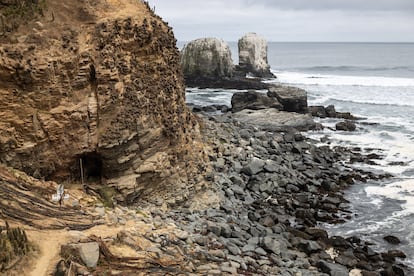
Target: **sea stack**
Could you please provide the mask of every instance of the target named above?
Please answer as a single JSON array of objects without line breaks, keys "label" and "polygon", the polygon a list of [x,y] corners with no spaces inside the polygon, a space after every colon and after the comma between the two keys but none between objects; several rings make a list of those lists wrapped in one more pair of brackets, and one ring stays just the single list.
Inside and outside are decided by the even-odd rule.
[{"label": "sea stack", "polygon": [[245,74],[249,76],[264,78],[274,78],[275,76],[271,73],[267,58],[267,42],[264,38],[260,36],[255,33],[248,33],[241,38],[240,38],[238,42],[239,54],[239,63],[238,70]]},{"label": "sea stack", "polygon": [[183,48],[181,55],[181,66],[186,79],[227,79],[233,76],[234,67],[230,49],[227,43],[222,40],[215,38],[200,38],[202,39],[197,39],[190,42]]}]

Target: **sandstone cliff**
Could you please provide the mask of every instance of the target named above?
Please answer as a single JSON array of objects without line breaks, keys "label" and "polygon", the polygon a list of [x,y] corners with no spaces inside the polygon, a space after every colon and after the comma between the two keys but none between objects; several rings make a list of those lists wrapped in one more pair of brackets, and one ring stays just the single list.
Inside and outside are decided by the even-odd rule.
[{"label": "sandstone cliff", "polygon": [[97,182],[114,187],[124,195],[118,199],[131,202],[138,198],[169,187],[176,189],[198,181],[192,172],[204,170],[201,163],[202,148],[194,138],[198,135],[198,123],[185,106],[184,86],[179,65],[179,55],[171,28],[152,12],[145,2],[134,0],[55,1],[45,1],[40,16],[2,34],[0,50],[0,156],[0,162],[24,171],[32,176],[55,180],[70,180],[81,181],[80,162],[83,164],[85,182]]}]

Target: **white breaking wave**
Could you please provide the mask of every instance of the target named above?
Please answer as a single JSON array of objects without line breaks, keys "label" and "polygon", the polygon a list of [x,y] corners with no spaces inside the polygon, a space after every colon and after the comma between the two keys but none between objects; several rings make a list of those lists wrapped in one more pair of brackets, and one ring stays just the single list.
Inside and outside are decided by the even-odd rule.
[{"label": "white breaking wave", "polygon": [[[327,75],[323,75],[292,72],[284,72],[275,72],[278,79],[269,81],[270,83],[275,82],[296,86],[304,89],[308,92],[309,102],[310,105],[319,105],[332,104],[332,101],[337,101],[336,106],[339,107],[343,106],[350,107],[346,102],[360,104],[405,106],[414,107],[414,79],[408,78],[375,77],[355,76]],[[358,114],[358,110],[352,110]]]},{"label": "white breaking wave", "polygon": [[413,214],[414,212],[414,180],[410,179],[411,180],[407,180],[396,182],[383,186],[371,186],[364,188],[368,196],[380,196],[401,201],[405,202],[402,204],[403,210],[396,212],[392,213],[392,218],[396,218]]},{"label": "white breaking wave", "polygon": [[294,84],[317,85],[330,85],[353,86],[368,86],[391,87],[414,87],[414,79],[412,78],[381,77],[375,76],[351,76],[316,74],[293,72],[277,71],[273,71],[273,72],[281,83]]}]

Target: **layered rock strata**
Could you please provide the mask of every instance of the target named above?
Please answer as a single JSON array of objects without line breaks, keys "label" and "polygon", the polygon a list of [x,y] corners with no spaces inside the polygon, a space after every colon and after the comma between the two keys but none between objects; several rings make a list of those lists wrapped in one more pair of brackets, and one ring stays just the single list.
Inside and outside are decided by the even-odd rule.
[{"label": "layered rock strata", "polygon": [[171,28],[152,12],[145,2],[129,0],[119,1],[67,2],[47,1],[47,13],[37,22],[30,22],[1,38],[0,59],[0,161],[37,177],[62,180],[81,180],[81,170],[85,182],[102,182],[114,187],[124,195],[119,200],[132,202],[141,196],[165,189],[172,183],[187,185],[188,178],[195,182],[197,177],[190,172],[195,168],[202,150],[193,139],[197,135],[198,123],[185,106],[184,86],[179,63],[179,55]]}]

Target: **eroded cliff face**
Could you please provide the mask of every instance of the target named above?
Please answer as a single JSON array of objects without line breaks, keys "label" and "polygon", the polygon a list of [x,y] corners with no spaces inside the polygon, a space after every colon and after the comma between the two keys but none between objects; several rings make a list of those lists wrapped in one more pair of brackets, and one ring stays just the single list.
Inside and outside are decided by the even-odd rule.
[{"label": "eroded cliff face", "polygon": [[26,172],[36,177],[58,180],[80,180],[80,162],[82,162],[86,182],[96,180],[119,190],[123,196],[120,200],[130,202],[156,191],[188,187],[200,180],[203,168],[203,147],[197,140],[199,125],[185,105],[184,85],[179,65],[179,55],[171,28],[152,12],[144,2],[135,0],[122,0],[62,1],[51,0],[46,2],[44,16],[20,26],[18,30],[1,37],[0,57],[0,162]]}]

